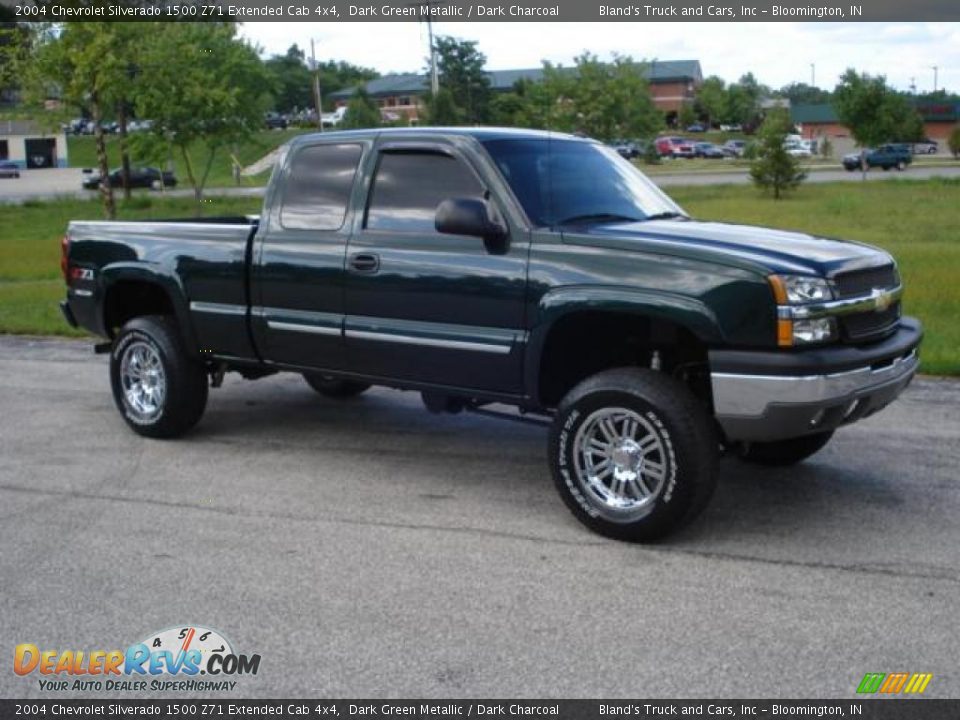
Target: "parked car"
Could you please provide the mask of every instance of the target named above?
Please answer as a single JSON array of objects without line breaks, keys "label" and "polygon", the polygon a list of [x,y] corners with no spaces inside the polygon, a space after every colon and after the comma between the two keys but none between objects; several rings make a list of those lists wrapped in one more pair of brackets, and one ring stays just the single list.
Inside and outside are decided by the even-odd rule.
[{"label": "parked car", "polygon": [[733,157],[741,157],[743,156],[747,146],[747,140],[732,139],[726,141],[721,148],[726,155]]},{"label": "parked car", "polygon": [[661,156],[679,158],[695,158],[695,142],[678,136],[661,136],[654,141],[658,152]]},{"label": "parked car", "polygon": [[743,129],[740,124],[720,124],[719,129],[723,132],[741,132]]},{"label": "parked car", "polygon": [[0,161],[0,177],[5,178],[20,178],[20,169],[16,162],[8,161]]},{"label": "parked car", "polygon": [[727,155],[722,148],[713,143],[707,142],[702,142],[694,144],[694,151],[695,157],[707,159],[724,159]]},{"label": "parked car", "polygon": [[[147,167],[131,167],[129,182],[131,188],[145,188],[158,189],[162,187],[171,188],[177,186],[177,179],[171,171],[161,171],[157,168]],[[92,172],[83,177],[82,186],[86,189],[97,189],[100,185],[101,176],[96,172]],[[123,186],[122,177],[122,169],[117,168],[111,171],[108,176],[108,182],[111,187],[118,188]]]},{"label": "parked car", "polygon": [[[67,322],[104,338],[98,349],[109,356],[109,379],[118,412],[134,432],[152,438],[180,436],[202,419],[209,392],[230,371],[252,380],[283,371],[303,374],[312,390],[345,400],[375,385],[418,391],[431,412],[456,412],[505,403],[549,427],[548,456],[555,487],[574,515],[594,531],[626,541],[650,541],[683,526],[705,506],[716,483],[715,467],[720,446],[748,461],[779,466],[800,462],[826,445],[836,428],[872,415],[896,398],[917,372],[920,322],[900,316],[901,280],[893,258],[882,249],[808,234],[694,220],[634,166],[597,141],[552,133],[498,128],[381,129],[301,135],[288,143],[258,216],[159,222],[71,222],[61,245],[66,298],[61,307]],[[429,437],[407,439],[429,454]],[[323,449],[315,447],[314,467],[323,467]],[[337,452],[367,452],[362,445]]]},{"label": "parked car", "polygon": [[927,138],[923,140],[912,144],[912,151],[914,155],[923,154],[935,154],[940,150],[937,141]]},{"label": "parked car", "polygon": [[[904,170],[913,160],[911,149],[909,145],[900,143],[889,143],[874,149],[866,149],[863,156],[867,168],[880,167],[885,171],[895,168],[900,171]],[[852,172],[861,168],[861,153],[851,153],[843,157],[842,162],[845,169]]]},{"label": "parked car", "polygon": [[276,112],[267,112],[265,115],[265,125],[267,129],[286,129],[288,126],[288,119],[283,115]]},{"label": "parked car", "polygon": [[695,133],[702,133],[707,131],[707,126],[700,123],[696,123],[691,125],[686,128],[686,132]]},{"label": "parked car", "polygon": [[788,140],[784,143],[784,147],[789,155],[799,158],[812,158],[812,153],[809,148],[803,140]]},{"label": "parked car", "polygon": [[642,153],[636,143],[629,141],[614,141],[611,145],[621,156],[627,159],[633,159],[639,156]]}]

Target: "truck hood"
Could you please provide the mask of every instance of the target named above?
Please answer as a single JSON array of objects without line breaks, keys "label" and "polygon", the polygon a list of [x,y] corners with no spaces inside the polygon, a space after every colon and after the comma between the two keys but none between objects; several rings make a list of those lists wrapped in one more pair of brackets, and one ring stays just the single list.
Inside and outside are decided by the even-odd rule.
[{"label": "truck hood", "polygon": [[821,237],[803,233],[753,226],[679,219],[603,224],[564,233],[564,242],[612,249],[675,255],[773,273],[809,274],[830,277],[843,272],[893,263],[891,256],[877,248],[860,243]]}]

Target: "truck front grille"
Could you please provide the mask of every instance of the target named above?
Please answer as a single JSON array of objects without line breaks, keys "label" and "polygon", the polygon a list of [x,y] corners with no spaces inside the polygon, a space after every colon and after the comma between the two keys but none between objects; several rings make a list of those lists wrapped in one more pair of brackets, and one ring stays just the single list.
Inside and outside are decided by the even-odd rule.
[{"label": "truck front grille", "polygon": [[893,264],[840,274],[834,277],[839,299],[864,295],[869,295],[874,288],[885,289],[893,288],[899,286],[899,276]]},{"label": "truck front grille", "polygon": [[899,301],[882,312],[868,312],[842,317],[840,324],[843,340],[847,342],[856,343],[878,340],[892,333],[898,325],[901,311]]}]

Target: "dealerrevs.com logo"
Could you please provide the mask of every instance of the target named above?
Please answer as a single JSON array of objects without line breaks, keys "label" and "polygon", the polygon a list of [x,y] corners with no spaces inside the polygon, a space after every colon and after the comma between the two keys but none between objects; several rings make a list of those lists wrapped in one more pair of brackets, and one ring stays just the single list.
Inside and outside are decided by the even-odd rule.
[{"label": "dealerrevs.com logo", "polygon": [[238,683],[232,677],[257,674],[261,658],[259,654],[238,654],[222,634],[215,630],[198,626],[182,626],[154,633],[124,650],[74,650],[43,649],[32,643],[17,644],[14,651],[14,672],[21,676],[36,676],[41,691],[109,691],[118,692],[161,691],[204,691],[233,690]]}]

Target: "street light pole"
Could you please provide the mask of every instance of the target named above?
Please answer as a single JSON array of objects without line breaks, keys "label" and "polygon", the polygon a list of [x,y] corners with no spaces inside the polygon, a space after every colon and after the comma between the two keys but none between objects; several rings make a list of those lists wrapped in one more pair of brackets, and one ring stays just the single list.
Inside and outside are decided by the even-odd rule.
[{"label": "street light pole", "polygon": [[935,65],[930,67],[934,70],[934,85],[933,90],[935,94],[938,89],[938,66]]},{"label": "street light pole", "polygon": [[816,87],[815,74],[815,63],[811,63],[810,65],[811,71],[811,87]]},{"label": "street light pole", "polygon": [[321,93],[319,75],[319,70],[316,59],[315,50],[315,41],[311,37],[311,62],[314,76],[313,81],[314,96],[316,108],[318,128],[319,132],[323,132],[322,110]]}]

